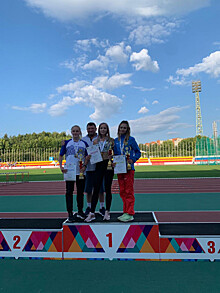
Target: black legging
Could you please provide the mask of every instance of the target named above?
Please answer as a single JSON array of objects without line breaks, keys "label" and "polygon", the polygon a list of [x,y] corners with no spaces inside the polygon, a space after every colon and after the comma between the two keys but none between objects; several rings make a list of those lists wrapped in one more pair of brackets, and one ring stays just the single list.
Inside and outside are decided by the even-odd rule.
[{"label": "black legging", "polygon": [[75,182],[76,182],[77,192],[77,202],[78,212],[82,212],[83,210],[84,191],[85,183],[85,178],[83,179],[79,179],[79,175],[76,176],[76,181],[71,181],[66,181],[66,205],[68,213],[71,213],[73,210],[73,196],[74,186]]},{"label": "black legging", "polygon": [[110,210],[112,199],[111,187],[113,179],[114,173],[114,171],[112,170],[107,170],[108,160],[105,160],[98,163],[96,163],[95,180],[94,188],[92,196],[91,207],[91,212],[94,213],[95,211],[98,200],[100,188],[103,181],[103,177],[105,179],[105,183],[106,203],[106,210],[110,211]]}]

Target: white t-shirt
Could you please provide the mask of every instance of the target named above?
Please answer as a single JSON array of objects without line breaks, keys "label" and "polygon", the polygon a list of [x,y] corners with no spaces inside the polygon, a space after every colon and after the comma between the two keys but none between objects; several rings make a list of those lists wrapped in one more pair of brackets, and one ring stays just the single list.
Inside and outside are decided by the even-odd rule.
[{"label": "white t-shirt", "polygon": [[82,140],[80,140],[77,142],[76,142],[72,139],[69,140],[65,141],[65,145],[61,147],[60,155],[63,156],[65,153],[66,157],[66,163],[68,163],[70,162],[76,165],[76,175],[78,175],[80,174],[79,161],[80,156],[81,156],[83,163],[87,154],[87,152],[86,148],[88,147],[87,143]]},{"label": "white t-shirt", "polygon": [[[94,138],[91,140],[89,136],[87,135],[81,139],[86,142],[88,145],[89,146],[93,145],[93,142],[96,138],[97,140],[97,133]],[[96,165],[97,164],[91,164],[89,160],[89,164],[88,162],[86,171],[95,171]]]}]

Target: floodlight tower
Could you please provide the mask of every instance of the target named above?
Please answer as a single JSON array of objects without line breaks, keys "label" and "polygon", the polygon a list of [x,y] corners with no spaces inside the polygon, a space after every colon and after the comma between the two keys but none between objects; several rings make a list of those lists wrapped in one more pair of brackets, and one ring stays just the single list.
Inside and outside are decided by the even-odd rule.
[{"label": "floodlight tower", "polygon": [[212,125],[213,131],[213,135],[214,139],[217,139],[217,123],[215,120]]},{"label": "floodlight tower", "polygon": [[196,111],[196,136],[198,135],[203,136],[203,133],[202,118],[200,105],[199,92],[201,92],[201,81],[192,81],[192,92],[195,93]]}]

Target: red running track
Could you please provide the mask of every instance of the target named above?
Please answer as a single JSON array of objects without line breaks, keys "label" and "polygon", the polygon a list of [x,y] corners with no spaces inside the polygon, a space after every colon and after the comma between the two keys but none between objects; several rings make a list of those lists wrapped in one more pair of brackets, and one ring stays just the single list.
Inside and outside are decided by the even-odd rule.
[{"label": "red running track", "polygon": [[[220,223],[220,211],[180,211],[176,212],[172,211],[161,211],[159,212],[154,212],[155,218],[158,223]],[[2,212],[0,215],[0,219],[40,219],[38,218],[45,219],[59,219],[57,218],[64,219],[68,217],[67,212],[12,212]]]},{"label": "red running track", "polygon": [[[141,193],[145,194],[154,193],[207,193],[220,192],[220,178],[186,178],[182,179],[136,179],[134,185],[135,193]],[[61,181],[56,181],[52,182],[31,182],[12,184],[0,185],[0,196],[33,195],[61,195],[65,194],[65,182]],[[114,193],[119,193],[119,188],[117,180],[113,180],[112,191]]]}]

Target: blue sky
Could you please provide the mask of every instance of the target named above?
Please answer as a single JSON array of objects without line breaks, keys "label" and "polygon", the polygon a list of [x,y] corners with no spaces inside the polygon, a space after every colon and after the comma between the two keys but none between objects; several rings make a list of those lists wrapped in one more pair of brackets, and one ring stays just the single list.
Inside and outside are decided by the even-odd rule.
[{"label": "blue sky", "polygon": [[195,98],[191,88],[191,80],[201,80],[202,88],[200,96],[204,135],[212,136],[212,121],[220,122],[220,36],[219,32],[220,22],[220,2],[216,0],[187,0],[183,1],[169,0],[125,0],[121,1],[107,0],[70,0],[10,0],[1,2],[0,17],[0,104],[1,108],[0,121],[0,138],[6,133],[11,136],[21,134],[45,131],[68,131],[72,125],[77,124],[85,131],[86,122],[93,121],[97,123],[105,121],[111,126],[111,132],[114,137],[117,126],[121,120],[129,120],[133,134],[140,144],[159,139],[163,140],[176,137],[185,138],[195,136],[196,130]]}]

